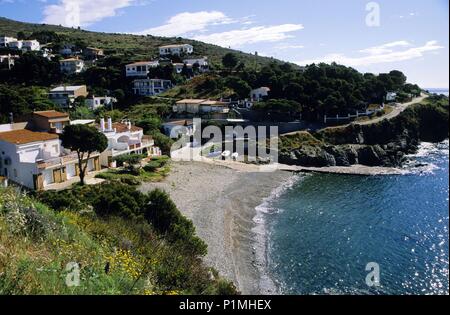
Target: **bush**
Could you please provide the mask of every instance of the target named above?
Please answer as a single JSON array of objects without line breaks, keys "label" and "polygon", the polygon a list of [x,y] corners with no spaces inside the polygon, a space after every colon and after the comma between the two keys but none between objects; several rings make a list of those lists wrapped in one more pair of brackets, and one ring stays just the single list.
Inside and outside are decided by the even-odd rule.
[{"label": "bush", "polygon": [[207,251],[207,247],[205,243],[195,235],[195,229],[191,221],[187,219],[182,215],[168,195],[168,194],[158,189],[151,191],[148,195],[148,202],[144,209],[144,218],[153,225],[155,229],[161,233],[166,234],[171,241],[177,243],[184,251],[196,256],[201,256],[205,255]]}]

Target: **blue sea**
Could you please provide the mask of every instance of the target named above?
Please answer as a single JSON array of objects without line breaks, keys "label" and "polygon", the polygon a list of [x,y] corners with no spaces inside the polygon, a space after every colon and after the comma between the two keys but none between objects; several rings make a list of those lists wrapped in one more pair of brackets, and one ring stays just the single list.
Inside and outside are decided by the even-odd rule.
[{"label": "blue sea", "polygon": [[[438,144],[423,143],[418,153],[409,157],[409,162],[405,167],[406,174],[393,176],[357,176],[326,174],[314,174],[294,176],[292,181],[281,187],[257,209],[259,213],[255,220],[259,224],[259,244],[262,248],[259,257],[262,274],[262,285],[267,291],[285,294],[449,294],[449,141]],[[368,263],[375,263],[379,268],[379,286],[367,286],[366,277],[372,269],[365,271]]]}]

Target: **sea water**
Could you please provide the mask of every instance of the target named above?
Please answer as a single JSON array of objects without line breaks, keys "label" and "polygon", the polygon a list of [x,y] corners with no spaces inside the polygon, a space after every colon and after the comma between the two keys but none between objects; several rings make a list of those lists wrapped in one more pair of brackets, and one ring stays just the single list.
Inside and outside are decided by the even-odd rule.
[{"label": "sea water", "polygon": [[[286,294],[449,294],[449,184],[449,145],[446,141],[439,144],[423,143],[418,153],[409,157],[409,162],[405,166],[406,174],[393,176],[359,176],[328,174],[313,174],[294,177],[292,181],[278,190],[258,208],[259,213],[256,220],[265,231],[258,233],[263,248],[258,257],[262,273],[262,284],[268,291]],[[365,278],[373,279],[373,272],[378,272],[379,284]]]}]

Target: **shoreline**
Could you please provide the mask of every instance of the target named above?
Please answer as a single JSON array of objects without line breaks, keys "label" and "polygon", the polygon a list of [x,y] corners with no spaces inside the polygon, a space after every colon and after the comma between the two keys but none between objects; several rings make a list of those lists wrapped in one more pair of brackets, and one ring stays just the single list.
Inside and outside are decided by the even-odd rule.
[{"label": "shoreline", "polygon": [[274,288],[262,288],[261,281],[263,275],[261,272],[263,268],[259,255],[260,251],[258,244],[258,223],[256,219],[259,213],[256,209],[266,201],[271,198],[274,192],[292,177],[292,173],[284,171],[266,172],[244,172],[219,165],[197,162],[172,162],[172,170],[169,175],[164,181],[157,183],[144,183],[139,189],[144,192],[157,188],[165,190],[171,197],[181,212],[187,217],[193,221],[198,236],[205,241],[208,246],[208,253],[204,259],[205,264],[218,270],[220,275],[234,283],[240,292],[244,294],[259,294],[263,291],[268,294],[273,294]]}]

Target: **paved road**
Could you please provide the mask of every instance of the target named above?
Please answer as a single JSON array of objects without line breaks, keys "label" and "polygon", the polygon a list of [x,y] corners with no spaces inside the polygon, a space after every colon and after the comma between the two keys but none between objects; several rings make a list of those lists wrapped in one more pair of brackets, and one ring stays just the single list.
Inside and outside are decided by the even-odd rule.
[{"label": "paved road", "polygon": [[419,97],[415,98],[410,102],[404,103],[399,103],[393,108],[392,112],[380,117],[377,117],[373,119],[365,121],[357,122],[352,122],[355,124],[364,125],[368,125],[370,124],[379,122],[385,119],[391,119],[397,116],[402,112],[408,107],[411,105],[422,102],[424,99],[428,97],[427,95],[423,94]]}]

